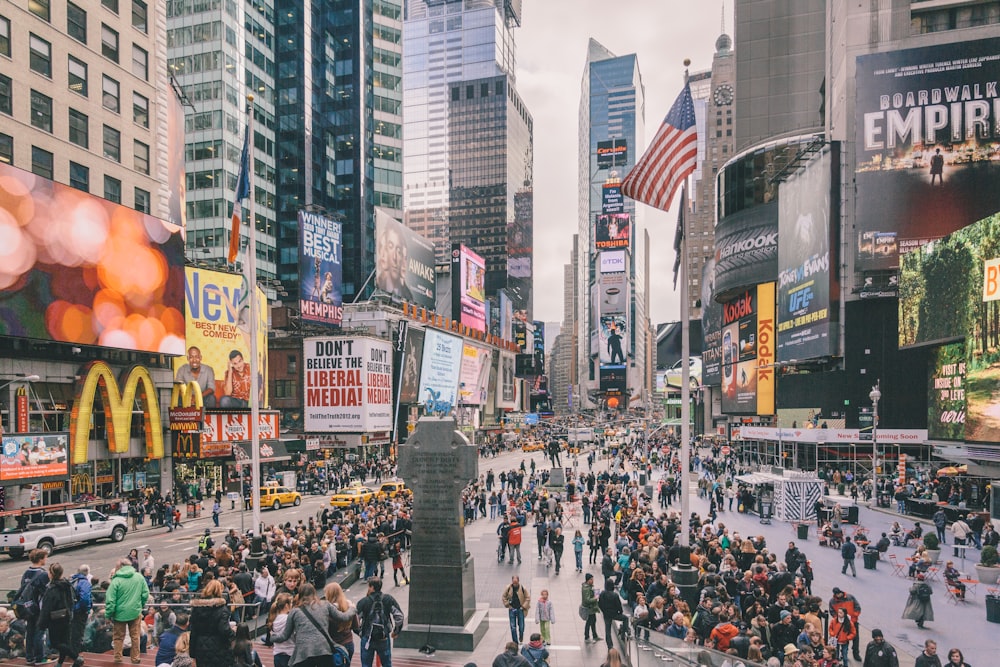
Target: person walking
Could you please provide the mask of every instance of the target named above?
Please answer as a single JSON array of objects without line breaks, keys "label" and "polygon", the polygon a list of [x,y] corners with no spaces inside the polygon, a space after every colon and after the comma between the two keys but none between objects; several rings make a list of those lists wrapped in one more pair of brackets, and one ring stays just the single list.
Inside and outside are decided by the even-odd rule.
[{"label": "person walking", "polygon": [[549,652],[545,647],[542,637],[539,633],[533,633],[529,639],[529,643],[524,645],[521,650],[521,655],[524,656],[533,667],[548,667],[548,662]]},{"label": "person walking", "polygon": [[604,619],[605,631],[605,640],[609,649],[613,648],[612,631],[613,621],[617,620],[621,622],[619,637],[625,639],[628,635],[628,620],[624,615],[620,597],[615,589],[614,579],[605,580],[605,586],[598,599],[598,605]]},{"label": "person walking", "polygon": [[957,648],[951,648],[948,653],[947,667],[972,667],[964,660],[964,656],[961,650]]},{"label": "person walking", "polygon": [[90,565],[82,564],[70,580],[75,596],[72,618],[70,628],[72,649],[78,654],[83,651],[83,639],[88,619],[93,606],[92,595],[92,585],[90,581]]},{"label": "person walking", "polygon": [[212,512],[212,518],[215,527],[220,527],[220,517],[222,509],[219,500],[215,500],[213,505]]},{"label": "person walking", "polygon": [[829,629],[829,635],[831,639],[836,641],[836,645],[842,664],[847,665],[849,656],[851,642],[857,637],[857,627],[851,620],[844,607],[838,607],[834,618],[830,620]]},{"label": "person walking", "polygon": [[850,536],[845,536],[844,541],[841,547],[841,554],[843,561],[842,574],[846,574],[849,566],[852,572],[852,576],[856,577],[857,573],[854,561],[857,554],[857,548]]},{"label": "person walking", "polygon": [[916,582],[909,588],[909,596],[901,618],[916,621],[917,627],[923,629],[925,622],[934,620],[934,615],[931,600],[933,592],[930,586],[926,583],[924,573],[918,573]]},{"label": "person walking", "polygon": [[600,609],[597,598],[594,591],[594,575],[587,573],[581,588],[581,611],[586,612],[585,625],[585,643],[590,641],[597,642],[599,639],[596,630],[596,617],[597,613]]},{"label": "person walking", "polygon": [[530,607],[530,594],[527,588],[520,584],[519,577],[515,575],[502,594],[502,600],[504,607],[508,609],[512,642],[519,644],[523,642],[524,626],[525,615]]},{"label": "person walking", "polygon": [[[357,613],[359,627],[361,667],[371,667],[377,654],[382,667],[391,667],[391,641],[397,637],[403,626],[404,618],[403,613],[397,601],[392,596],[382,593],[382,580],[378,577],[372,577],[367,580],[368,594],[357,603]],[[317,667],[326,667],[324,664]]]},{"label": "person walking", "polygon": [[516,517],[511,517],[507,537],[507,541],[509,560],[509,564],[513,564],[516,552],[517,562],[520,565],[522,561],[521,554],[522,531],[520,523]]},{"label": "person walking", "polygon": [[[854,596],[841,590],[836,586],[833,590],[833,597],[829,603],[829,610],[831,615],[835,616],[838,608],[843,607],[847,613],[853,624],[855,631],[859,626],[859,619],[861,611],[861,605]],[[853,654],[855,660],[861,661],[860,650],[860,640],[856,631],[853,640]]]},{"label": "person walking", "polygon": [[29,665],[46,662],[46,658],[43,637],[44,631],[38,628],[41,600],[49,581],[49,576],[46,567],[47,552],[40,549],[34,549],[29,554],[30,565],[22,575],[19,587],[14,599],[14,604],[18,617],[25,619],[26,623],[25,640],[25,653],[26,661]]},{"label": "person walking", "polygon": [[899,661],[896,651],[893,646],[885,641],[881,629],[873,629],[871,632],[871,642],[867,645],[862,667],[899,667]]},{"label": "person walking", "polygon": [[945,533],[946,535],[947,520],[946,515],[943,509],[939,508],[934,514],[932,518],[940,544],[946,544]]},{"label": "person walking", "polygon": [[935,641],[931,639],[926,639],[924,645],[924,649],[919,656],[915,659],[914,667],[943,667],[940,658],[937,654],[937,645]]},{"label": "person walking", "polygon": [[540,597],[536,604],[536,619],[540,625],[540,632],[541,638],[545,645],[551,645],[551,625],[555,623],[554,610],[553,604],[549,599],[549,594],[548,590],[544,589],[540,592]]},{"label": "person walking", "polygon": [[561,568],[561,560],[563,555],[565,543],[565,537],[562,533],[562,527],[556,527],[554,531],[550,536],[549,540],[550,546],[553,551],[555,566],[555,574],[559,575]]},{"label": "person walking", "polygon": [[582,573],[583,551],[585,540],[580,530],[576,530],[572,542],[574,551],[576,570],[577,573]]},{"label": "person walking", "polygon": [[505,645],[505,649],[503,653],[497,655],[492,662],[492,667],[533,667],[529,661],[522,655],[518,654],[518,643],[514,641],[510,641]]},{"label": "person walking", "polygon": [[[113,634],[112,641],[114,653],[114,662],[122,663],[125,633],[128,631],[131,641],[130,659],[133,665],[139,665],[141,658],[139,649],[141,638],[140,628],[142,611],[149,599],[149,589],[145,578],[135,571],[127,558],[122,558],[119,562],[105,595],[105,615],[113,624]],[[192,657],[198,659],[192,650]],[[224,667],[223,663],[214,667]],[[228,609],[226,621],[228,626]]]},{"label": "person walking", "polygon": [[59,651],[58,666],[62,667],[67,657],[73,659],[72,667],[82,667],[84,661],[72,647],[70,627],[74,603],[73,589],[69,581],[63,577],[63,567],[58,563],[53,563],[49,568],[49,583],[42,598],[41,608],[38,626],[40,630],[48,630],[50,646]]}]

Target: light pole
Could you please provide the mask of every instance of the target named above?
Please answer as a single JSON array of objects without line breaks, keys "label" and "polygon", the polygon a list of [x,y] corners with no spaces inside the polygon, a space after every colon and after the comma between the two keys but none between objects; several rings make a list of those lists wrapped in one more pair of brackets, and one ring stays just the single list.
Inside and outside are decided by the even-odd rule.
[{"label": "light pole", "polygon": [[27,375],[22,377],[18,377],[1,385],[0,386],[0,390],[1,390],[13,384],[20,383],[28,383],[35,382],[41,379],[39,375],[35,374]]},{"label": "light pole", "polygon": [[878,404],[882,395],[880,389],[880,380],[877,379],[869,394],[869,397],[873,404],[872,444],[873,447],[872,492],[877,494],[875,475],[874,464],[874,460],[877,455],[877,436],[878,418]]}]

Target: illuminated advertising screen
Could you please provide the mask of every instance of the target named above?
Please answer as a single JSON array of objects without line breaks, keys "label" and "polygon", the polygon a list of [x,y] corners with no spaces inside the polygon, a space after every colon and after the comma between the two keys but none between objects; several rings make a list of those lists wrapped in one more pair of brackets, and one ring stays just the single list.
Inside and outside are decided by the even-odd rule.
[{"label": "illuminated advertising screen", "polygon": [[722,330],[721,326],[722,312],[722,305],[715,300],[714,284],[715,280],[715,258],[709,258],[703,267],[701,287],[703,344],[702,345],[702,383],[707,386],[719,386],[722,378],[721,368],[722,352]]},{"label": "illuminated advertising screen", "polygon": [[452,247],[452,307],[453,319],[459,320],[463,324],[479,331],[486,332],[485,259],[463,245],[455,243]]},{"label": "illuminated advertising screen", "polygon": [[497,407],[503,409],[515,409],[517,405],[515,365],[515,357],[512,353],[501,352],[499,359],[499,370],[498,377],[500,385],[500,389],[497,393]]},{"label": "illuminated advertising screen", "polygon": [[463,345],[462,358],[459,379],[459,403],[466,405],[485,405],[490,367],[492,363],[492,352],[487,348],[465,343]]},{"label": "illuminated advertising screen", "polygon": [[612,251],[604,251],[599,254],[599,258],[600,273],[616,273],[627,271],[626,258],[626,251],[622,250],[614,250]]},{"label": "illuminated advertising screen", "polygon": [[615,213],[613,214],[597,214],[595,225],[595,248],[602,249],[631,248],[631,215],[626,213]]},{"label": "illuminated advertising screen", "polygon": [[628,344],[629,338],[627,328],[627,319],[625,314],[601,314],[600,319],[599,335],[600,349],[599,356],[601,365],[625,365],[628,354]]},{"label": "illuminated advertising screen", "polygon": [[540,321],[533,321],[534,330],[533,337],[533,346],[534,364],[538,375],[545,374],[545,323]]},{"label": "illuminated advertising screen", "polygon": [[299,210],[298,215],[299,239],[299,271],[300,313],[302,320],[313,323],[338,327],[342,320],[342,223],[319,214]]},{"label": "illuminated advertising screen", "polygon": [[425,336],[418,403],[425,403],[430,399],[453,406],[458,404],[457,392],[464,345],[461,338],[443,333],[433,329],[426,329]]},{"label": "illuminated advertising screen", "polygon": [[406,227],[381,208],[375,207],[376,256],[375,283],[378,290],[391,296],[430,309],[435,309],[435,264],[433,243]]},{"label": "illuminated advertising screen", "polygon": [[1000,123],[994,90],[1000,75],[1000,39],[991,38],[859,56],[856,65],[856,229],[852,244],[857,272],[897,269],[901,256],[933,239],[937,239],[1000,211],[1000,190],[995,186],[1000,170]]},{"label": "illuminated advertising screen", "polygon": [[392,349],[390,341],[361,337],[322,337],[303,340],[304,374],[304,423],[306,431],[317,433],[390,431],[393,423],[392,382]]},{"label": "illuminated advertising screen", "polygon": [[424,331],[411,326],[408,329],[406,337],[399,398],[399,402],[403,404],[413,404],[419,402],[419,384],[424,342]]},{"label": "illuminated advertising screen", "polygon": [[624,139],[614,139],[607,141],[597,141],[597,165],[599,169],[610,168],[614,166],[626,166],[628,158],[627,141]]},{"label": "illuminated advertising screen", "polygon": [[180,227],[0,162],[0,335],[177,355],[184,353],[184,320],[183,309],[185,249]]},{"label": "illuminated advertising screen", "polygon": [[602,214],[624,213],[624,199],[621,190],[621,186],[619,182],[612,184],[604,184],[602,187]]},{"label": "illuminated advertising screen", "polygon": [[513,329],[513,340],[520,351],[524,352],[527,348],[527,333],[526,322],[519,320],[515,320],[512,325]]},{"label": "illuminated advertising screen", "polygon": [[932,352],[929,358],[928,393],[928,438],[938,440],[965,440],[966,404],[966,372],[965,345],[960,342],[939,347]]},{"label": "illuminated advertising screen", "polygon": [[742,210],[722,218],[716,228],[715,247],[716,276],[715,285],[717,293],[724,294],[777,279],[778,270],[778,202],[767,203]]},{"label": "illuminated advertising screen", "polygon": [[[245,330],[249,317],[249,302],[245,278],[241,275],[187,266],[185,271],[186,337],[187,345],[186,356],[174,359],[175,382],[196,382],[200,385],[206,408],[248,408],[250,387],[250,340]],[[256,328],[258,357],[258,385],[261,396],[261,407],[267,405],[267,301],[264,292],[258,286],[259,320]]]},{"label": "illuminated advertising screen", "polygon": [[628,312],[629,302],[629,279],[627,273],[617,273],[615,274],[603,274],[599,276],[600,286],[600,314],[622,314]]},{"label": "illuminated advertising screen", "polygon": [[14,436],[3,436],[2,441],[2,456],[0,456],[0,482],[29,481],[39,481],[43,478],[66,478],[68,474],[69,458],[68,435],[64,433],[47,433],[43,434],[25,434]]},{"label": "illuminated advertising screen", "polygon": [[626,368],[623,366],[602,366],[599,370],[599,383],[600,391],[606,394],[623,394],[627,389],[627,379]]},{"label": "illuminated advertising screen", "polygon": [[837,151],[824,150],[820,157],[811,161],[802,171],[779,185],[778,307],[778,361],[800,360],[835,354],[836,348],[835,310],[831,306],[835,303],[837,290],[830,288],[836,277],[836,245],[831,234],[833,215],[831,192],[840,192],[835,184],[838,164]]},{"label": "illuminated advertising screen", "polygon": [[774,283],[766,283],[746,291],[738,297],[722,305],[722,409],[724,413],[770,415],[774,410],[774,356],[775,352]]}]

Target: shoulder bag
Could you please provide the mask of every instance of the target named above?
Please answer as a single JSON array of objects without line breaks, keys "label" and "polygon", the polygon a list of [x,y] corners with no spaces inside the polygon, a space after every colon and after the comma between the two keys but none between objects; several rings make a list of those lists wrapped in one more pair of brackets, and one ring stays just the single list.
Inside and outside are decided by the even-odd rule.
[{"label": "shoulder bag", "polygon": [[299,608],[307,618],[329,644],[332,653],[331,657],[333,667],[348,667],[350,660],[349,655],[345,647],[333,641],[328,633],[311,614],[305,606]]}]

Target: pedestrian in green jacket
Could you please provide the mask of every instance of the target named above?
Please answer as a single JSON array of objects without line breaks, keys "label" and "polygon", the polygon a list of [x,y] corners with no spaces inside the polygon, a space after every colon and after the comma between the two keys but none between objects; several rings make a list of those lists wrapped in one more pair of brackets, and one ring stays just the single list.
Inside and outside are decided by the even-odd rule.
[{"label": "pedestrian in green jacket", "polygon": [[585,575],[585,581],[582,586],[581,616],[585,610],[587,614],[585,621],[585,641],[592,641],[596,642],[599,640],[596,629],[596,615],[599,610],[598,600],[594,592],[594,576],[589,573]]},{"label": "pedestrian in green jacket", "polygon": [[149,598],[149,591],[146,581],[132,566],[126,557],[119,561],[106,594],[105,603],[105,615],[113,624],[113,634],[112,639],[115,662],[122,662],[124,637],[127,628],[131,638],[130,658],[133,665],[138,665],[141,657],[139,652],[140,640],[140,627],[142,611]]}]

